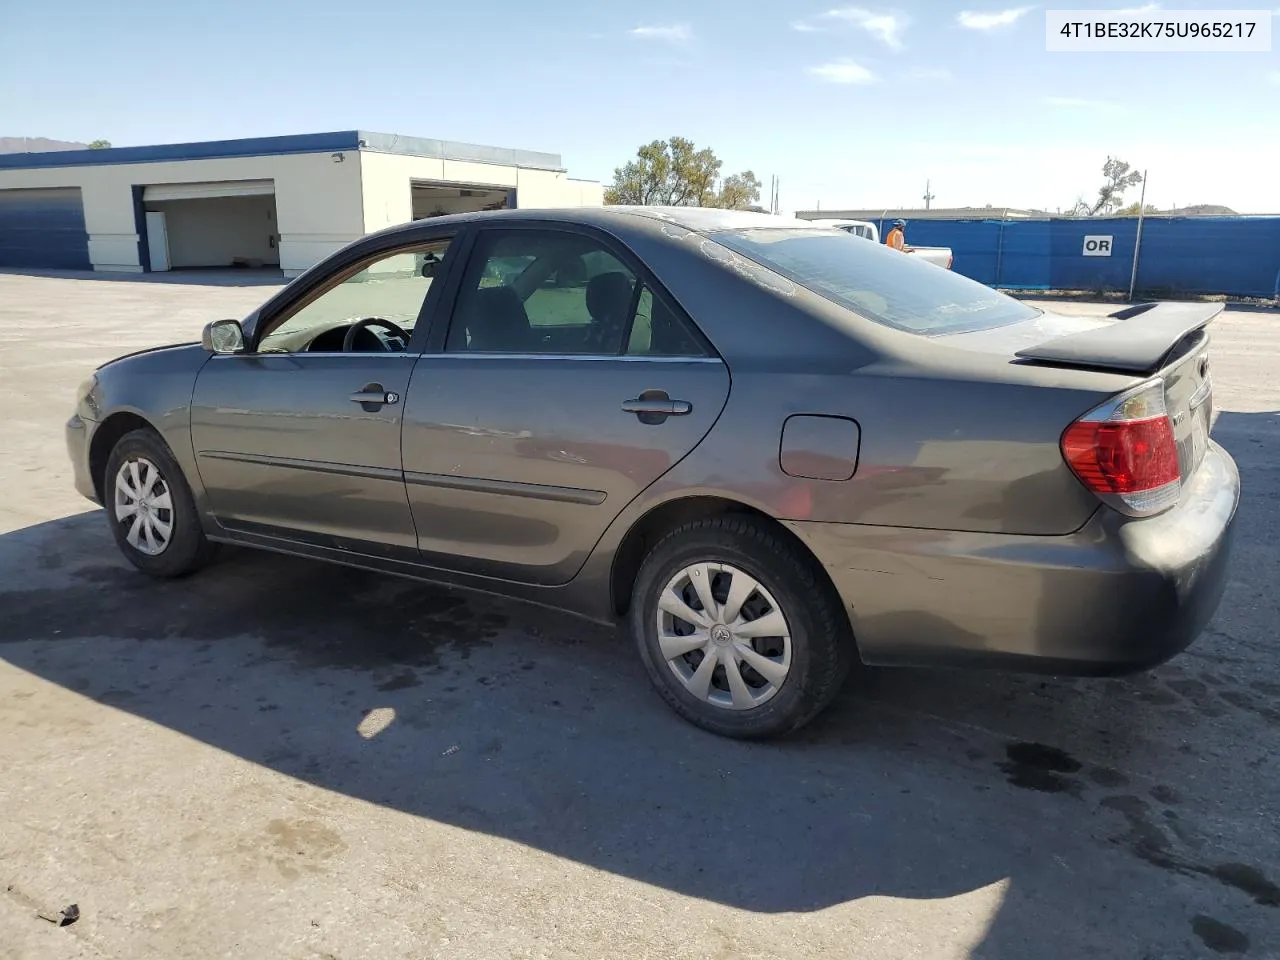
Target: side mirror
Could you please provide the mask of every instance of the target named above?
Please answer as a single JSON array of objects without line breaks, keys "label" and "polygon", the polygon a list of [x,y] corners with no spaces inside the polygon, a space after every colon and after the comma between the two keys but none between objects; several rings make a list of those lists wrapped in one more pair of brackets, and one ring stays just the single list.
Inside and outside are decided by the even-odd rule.
[{"label": "side mirror", "polygon": [[427,253],[424,257],[420,269],[420,273],[423,278],[434,278],[438,265],[441,263],[441,259],[433,253]]},{"label": "side mirror", "polygon": [[210,322],[204,327],[201,340],[203,349],[214,354],[233,354],[243,352],[245,347],[244,333],[238,320],[232,319],[224,319]]}]

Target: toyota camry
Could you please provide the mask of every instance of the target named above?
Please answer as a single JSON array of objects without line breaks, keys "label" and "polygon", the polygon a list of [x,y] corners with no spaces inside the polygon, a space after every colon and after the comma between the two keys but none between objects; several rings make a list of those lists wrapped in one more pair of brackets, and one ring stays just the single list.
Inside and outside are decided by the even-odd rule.
[{"label": "toyota camry", "polygon": [[549,604],[598,621],[626,623],[657,693],[685,719],[724,736],[763,737],[794,730],[820,713],[855,664],[941,664],[1074,674],[1119,674],[1151,667],[1191,644],[1220,603],[1240,485],[1233,459],[1209,437],[1213,414],[1208,331],[1220,305],[1139,303],[1102,318],[1062,317],[845,232],[777,216],[699,209],[607,207],[444,216],[395,227],[353,242],[288,284],[247,317],[211,321],[199,342],[151,349],[104,364],[83,384],[65,432],[79,491],[102,506],[122,554],[142,572],[163,578],[191,574],[228,542]]}]

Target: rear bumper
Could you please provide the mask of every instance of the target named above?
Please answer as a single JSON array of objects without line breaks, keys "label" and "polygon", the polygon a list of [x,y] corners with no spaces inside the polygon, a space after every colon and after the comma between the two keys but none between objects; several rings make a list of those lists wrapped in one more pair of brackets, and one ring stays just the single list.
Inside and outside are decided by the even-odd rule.
[{"label": "rear bumper", "polygon": [[1240,485],[1236,464],[1221,446],[1213,443],[1177,507],[1157,517],[1135,520],[1102,507],[1079,532],[1060,537],[985,534],[803,522],[787,523],[824,564],[848,610],[862,657],[867,663],[987,666],[1033,672],[1090,675],[1120,674],[1152,667],[1181,651],[1197,637],[1216,611],[1224,589]]},{"label": "rear bumper", "polygon": [[100,501],[91,476],[89,455],[92,430],[98,427],[96,423],[84,419],[74,414],[65,424],[65,440],[73,471],[75,489],[83,496],[96,503]]}]

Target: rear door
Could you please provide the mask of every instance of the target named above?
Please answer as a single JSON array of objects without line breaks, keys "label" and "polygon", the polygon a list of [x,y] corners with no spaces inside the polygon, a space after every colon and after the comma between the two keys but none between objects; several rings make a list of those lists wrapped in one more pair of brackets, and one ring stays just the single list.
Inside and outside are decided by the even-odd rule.
[{"label": "rear door", "polygon": [[726,366],[650,275],[621,246],[591,231],[533,223],[480,230],[459,285],[447,329],[433,329],[428,349],[415,366],[404,415],[403,456],[408,494],[424,563],[448,569],[543,585],[566,583],[575,575],[608,525],[634,497],[693,449],[712,427],[727,399],[731,381]]}]

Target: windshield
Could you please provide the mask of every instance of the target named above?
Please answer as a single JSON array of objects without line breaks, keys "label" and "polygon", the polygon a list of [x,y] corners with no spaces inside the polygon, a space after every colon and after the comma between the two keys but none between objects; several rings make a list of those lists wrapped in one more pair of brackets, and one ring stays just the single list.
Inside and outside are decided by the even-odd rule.
[{"label": "windshield", "polygon": [[767,228],[713,232],[710,237],[724,246],[767,267],[786,278],[870,320],[905,331],[930,336],[956,333],[998,326],[1029,319],[1042,312],[958,274],[838,230],[803,228]]}]

